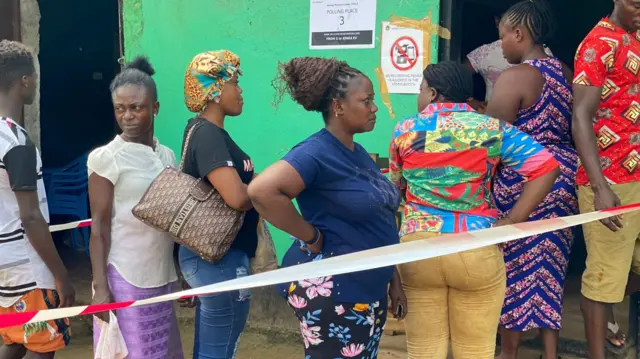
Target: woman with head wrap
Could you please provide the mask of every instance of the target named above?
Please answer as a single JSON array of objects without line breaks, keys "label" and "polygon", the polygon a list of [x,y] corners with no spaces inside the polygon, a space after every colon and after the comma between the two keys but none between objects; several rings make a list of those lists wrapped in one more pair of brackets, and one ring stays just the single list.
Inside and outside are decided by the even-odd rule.
[{"label": "woman with head wrap", "polygon": [[[185,140],[188,133],[193,129],[189,144],[185,150],[183,172],[208,182],[215,188],[230,207],[245,212],[243,225],[225,256],[216,263],[207,262],[195,253],[184,247],[179,248],[180,268],[186,282],[193,287],[199,287],[250,275],[249,259],[255,256],[257,244],[257,224],[259,218],[248,197],[247,186],[255,175],[252,160],[234,141],[225,129],[225,118],[241,115],[243,107],[242,91],[239,86],[240,60],[234,53],[224,50],[202,53],[194,57],[187,69],[185,76],[185,103],[189,110],[197,115],[189,121],[184,132]],[[234,357],[238,341],[248,317],[250,293],[247,289],[199,297],[197,308],[194,353],[194,358],[204,358],[229,359]]]},{"label": "woman with head wrap", "polygon": [[[530,137],[507,123],[478,113],[465,103],[472,91],[472,77],[461,64],[449,61],[427,66],[418,99],[419,114],[399,122],[394,131],[390,154],[390,179],[405,193],[406,201],[404,217],[400,230],[401,242],[408,242],[451,233],[458,233],[525,221],[549,191],[558,174],[558,163],[548,151]],[[495,337],[505,293],[506,280],[504,258],[498,246],[494,245],[478,249],[400,265],[399,271],[409,307],[405,323],[409,358],[446,359],[450,346],[456,359],[493,359],[495,352]],[[499,163],[513,169],[527,180],[521,197],[501,221],[497,221],[498,214],[491,197],[490,185]]]}]

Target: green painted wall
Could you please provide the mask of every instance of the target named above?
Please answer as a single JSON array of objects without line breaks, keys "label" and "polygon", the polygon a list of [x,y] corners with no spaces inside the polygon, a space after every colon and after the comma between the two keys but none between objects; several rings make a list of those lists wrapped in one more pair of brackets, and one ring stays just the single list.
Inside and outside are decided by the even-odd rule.
[{"label": "green painted wall", "polygon": [[[374,70],[379,66],[380,56],[379,42],[380,22],[388,19],[391,14],[419,19],[432,11],[434,23],[438,24],[439,0],[377,0],[377,36],[375,49],[362,50],[318,51],[309,50],[309,0],[124,0],[124,30],[126,59],[142,54],[149,56],[157,71],[155,78],[158,84],[161,109],[155,125],[156,135],[179,156],[183,129],[191,115],[183,104],[183,74],[192,57],[199,52],[226,48],[237,53],[241,58],[244,75],[241,80],[245,102],[244,114],[236,118],[228,118],[226,125],[234,140],[253,158],[257,171],[261,170],[281,157],[294,145],[322,127],[323,123],[319,115],[306,113],[302,107],[287,99],[275,110],[272,105],[274,94],[270,81],[275,77],[277,63],[298,56],[338,57],[369,75],[377,88]],[[388,157],[388,146],[395,120],[416,112],[416,95],[392,95],[391,99],[396,117],[393,121],[378,96],[377,103],[380,108],[376,128],[372,133],[360,135],[357,139],[369,152],[380,153],[381,157]],[[284,233],[272,230],[280,258],[291,242]],[[437,37],[432,40],[432,62],[437,60]]]}]

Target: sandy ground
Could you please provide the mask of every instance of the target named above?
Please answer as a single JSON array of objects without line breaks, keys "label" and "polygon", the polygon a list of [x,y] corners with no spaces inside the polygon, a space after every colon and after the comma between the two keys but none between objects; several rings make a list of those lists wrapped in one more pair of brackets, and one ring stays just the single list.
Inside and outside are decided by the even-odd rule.
[{"label": "sandy ground", "polygon": [[[304,359],[302,341],[296,336],[259,332],[250,329],[246,331],[241,339],[237,359]],[[563,329],[560,335],[564,338],[583,340],[584,332],[581,314],[579,308],[579,278],[572,278],[567,283],[563,317]],[[56,359],[92,359],[92,333],[90,323],[90,318],[72,318],[73,339],[70,346],[56,355]],[[71,254],[62,248],[61,254],[65,263],[68,267],[76,290],[78,304],[88,304],[91,299],[90,282],[90,266],[86,257],[79,254]],[[405,336],[401,335],[393,336],[386,334],[383,338],[378,359],[394,359],[407,358]],[[193,332],[193,311],[190,309],[178,308],[178,314],[180,329],[186,359],[192,358]],[[628,329],[627,319],[628,303],[615,306],[616,317],[624,331]],[[536,359],[540,357],[540,353],[533,350],[523,349],[519,355],[519,359]],[[578,359],[571,357],[563,356],[564,359]]]},{"label": "sandy ground", "polygon": [[[244,333],[240,343],[237,359],[304,359],[302,343],[294,338],[268,335],[251,331]],[[92,337],[87,332],[75,337],[71,346],[57,355],[56,359],[84,359],[91,358],[92,352]],[[394,359],[407,358],[405,347],[405,336],[385,336],[383,341],[378,359]],[[192,358],[193,332],[191,323],[184,323],[181,328],[183,347],[185,351],[185,358]],[[540,353],[529,350],[524,350],[519,354],[519,359],[539,359]],[[573,359],[565,356],[564,359]]]}]

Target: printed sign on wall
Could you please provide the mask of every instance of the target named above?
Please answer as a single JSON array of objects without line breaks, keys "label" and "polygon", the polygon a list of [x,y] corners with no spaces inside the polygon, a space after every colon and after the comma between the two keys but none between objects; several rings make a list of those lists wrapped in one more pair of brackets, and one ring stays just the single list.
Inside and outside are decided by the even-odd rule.
[{"label": "printed sign on wall", "polygon": [[310,0],[310,49],[342,49],[375,48],[376,0]]},{"label": "printed sign on wall", "polygon": [[389,93],[410,94],[418,94],[423,77],[422,72],[425,66],[423,56],[423,32],[419,30],[392,25],[390,22],[382,22],[381,57],[381,66],[385,79]]}]

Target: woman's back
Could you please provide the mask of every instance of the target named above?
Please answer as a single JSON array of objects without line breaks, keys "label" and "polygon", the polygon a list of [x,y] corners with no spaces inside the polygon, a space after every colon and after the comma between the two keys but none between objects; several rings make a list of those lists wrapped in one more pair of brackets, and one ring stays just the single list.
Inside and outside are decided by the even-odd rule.
[{"label": "woman's back", "polygon": [[[575,175],[577,168],[577,153],[572,141],[571,130],[571,123],[573,95],[565,76],[561,62],[554,57],[527,61],[523,63],[536,68],[541,72],[545,82],[537,102],[533,105],[525,109],[521,109],[514,124],[519,130],[527,134],[548,149],[555,158],[561,165],[561,173],[555,183],[552,191],[540,206],[548,208],[559,200],[572,204],[572,209],[575,201]],[[515,203],[523,189],[525,179],[509,168],[501,166],[497,174],[494,189],[494,194],[496,205],[501,215],[508,212]],[[547,211],[534,212],[533,216],[544,216]]]},{"label": "woman's back", "polygon": [[559,146],[574,152],[571,136],[571,124],[573,97],[570,85],[565,77],[562,64],[557,58],[549,57],[544,59],[530,60],[522,63],[537,68],[541,73],[545,82],[538,100],[533,106],[519,111],[518,118],[514,124],[518,129],[528,134],[541,144],[553,151]]}]

